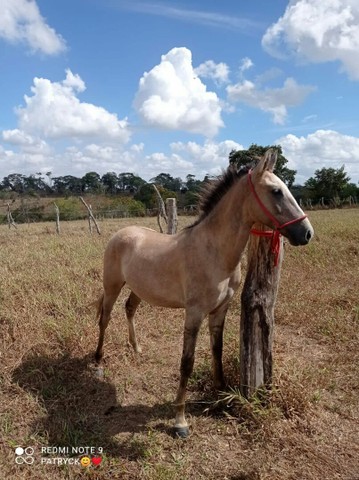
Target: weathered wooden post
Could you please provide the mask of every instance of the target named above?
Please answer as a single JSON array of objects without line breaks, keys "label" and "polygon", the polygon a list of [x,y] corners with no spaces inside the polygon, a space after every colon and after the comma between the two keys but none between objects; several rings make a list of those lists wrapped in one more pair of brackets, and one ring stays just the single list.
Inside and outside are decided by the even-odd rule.
[{"label": "weathered wooden post", "polygon": [[177,231],[178,220],[177,217],[177,212],[176,199],[174,198],[167,198],[166,201],[166,208],[168,220],[167,227],[167,233],[170,234],[175,234]]},{"label": "weathered wooden post", "polygon": [[279,238],[279,251],[274,256],[272,249],[272,232],[265,231],[264,225],[254,225],[248,244],[248,259],[247,272],[241,297],[240,348],[240,391],[245,398],[249,398],[260,389],[269,389],[272,382],[272,351],[274,320],[274,308],[278,290],[283,252],[283,238]]},{"label": "weathered wooden post", "polygon": [[10,208],[10,204],[8,202],[7,204],[7,218],[9,230],[10,229],[12,225],[16,230],[17,227],[15,222],[12,216]]},{"label": "weathered wooden post", "polygon": [[56,216],[56,232],[59,236],[60,232],[60,213],[59,208],[55,202],[54,203],[55,210]]},{"label": "weathered wooden post", "polygon": [[96,228],[98,234],[101,235],[101,233],[99,227],[95,218],[92,211],[91,205],[88,205],[84,200],[82,197],[79,197],[81,201],[84,205],[88,211],[88,218],[90,234],[92,234],[92,225],[91,221],[93,222]]},{"label": "weathered wooden post", "polygon": [[163,218],[166,224],[168,224],[168,219],[167,217],[165,205],[161,196],[155,184],[153,184],[153,187],[156,193],[157,201],[158,205],[157,222],[161,233],[163,233],[163,231],[160,220],[161,216]]}]

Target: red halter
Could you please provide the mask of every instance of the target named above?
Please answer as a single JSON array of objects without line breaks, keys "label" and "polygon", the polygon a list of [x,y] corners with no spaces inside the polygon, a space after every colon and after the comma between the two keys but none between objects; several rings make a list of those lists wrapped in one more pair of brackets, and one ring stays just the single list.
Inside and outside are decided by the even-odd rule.
[{"label": "red halter", "polygon": [[254,235],[263,237],[272,238],[271,246],[271,250],[274,256],[274,266],[278,265],[280,249],[280,236],[281,238],[280,230],[287,226],[298,222],[303,220],[308,217],[305,214],[295,219],[289,221],[282,224],[276,219],[266,207],[261,200],[255,190],[251,176],[252,172],[251,169],[248,173],[248,181],[251,191],[262,210],[273,223],[276,227],[272,230],[266,230],[264,231],[251,228],[251,233]]}]

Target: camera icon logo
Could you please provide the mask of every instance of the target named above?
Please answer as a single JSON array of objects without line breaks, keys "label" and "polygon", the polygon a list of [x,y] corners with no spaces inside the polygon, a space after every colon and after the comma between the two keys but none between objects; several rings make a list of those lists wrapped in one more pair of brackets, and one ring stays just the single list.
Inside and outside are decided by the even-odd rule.
[{"label": "camera icon logo", "polygon": [[17,447],[15,450],[15,456],[16,454],[15,460],[16,464],[28,464],[30,465],[34,463],[34,459],[33,455],[35,450],[31,447],[21,448],[23,447]]}]

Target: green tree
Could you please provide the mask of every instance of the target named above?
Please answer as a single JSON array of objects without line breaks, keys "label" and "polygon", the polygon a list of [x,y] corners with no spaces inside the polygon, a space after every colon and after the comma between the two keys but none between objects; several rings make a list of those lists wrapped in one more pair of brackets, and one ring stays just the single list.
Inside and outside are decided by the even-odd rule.
[{"label": "green tree", "polygon": [[166,173],[161,173],[155,177],[149,180],[151,181],[149,182],[154,183],[158,186],[162,186],[164,189],[173,191],[174,192],[178,192],[181,190],[182,186],[182,179],[178,177],[179,178],[173,178],[170,174]]},{"label": "green tree", "polygon": [[80,195],[82,192],[82,179],[71,175],[65,175],[67,176],[54,177],[52,178],[53,184],[53,190],[55,194],[62,195]]},{"label": "green tree", "polygon": [[146,182],[140,177],[130,172],[125,172],[118,175],[119,183],[119,187],[122,192],[126,192],[133,193],[137,192]]},{"label": "green tree", "polygon": [[18,193],[24,193],[25,189],[25,176],[21,174],[13,173],[3,178],[3,182],[2,183],[3,187],[5,190],[9,190]]},{"label": "green tree", "polygon": [[266,151],[270,148],[276,149],[278,153],[277,163],[275,168],[274,173],[281,178],[284,183],[290,188],[294,183],[296,173],[296,170],[289,169],[286,165],[289,161],[283,156],[281,145],[265,146],[260,146],[256,144],[252,144],[248,150],[233,150],[229,155],[229,163],[238,167],[247,165],[252,163],[258,158],[263,156]]},{"label": "green tree", "polygon": [[82,178],[82,190],[87,193],[100,193],[101,189],[102,189],[101,178],[99,174],[95,172],[87,172]]},{"label": "green tree", "polygon": [[[143,203],[148,209],[152,209],[157,208],[158,203],[157,196],[152,184],[146,182],[139,190],[135,195],[134,199],[139,201]],[[164,202],[166,198],[177,198],[177,194],[175,192],[168,190],[161,186],[157,186],[158,190]]]},{"label": "green tree", "polygon": [[104,191],[109,194],[113,195],[117,193],[118,187],[118,178],[116,173],[114,172],[108,172],[101,177],[101,182],[104,188]]},{"label": "green tree", "polygon": [[188,174],[186,177],[185,188],[190,192],[199,192],[202,186],[203,182],[204,181],[198,180],[197,180],[193,174]]},{"label": "green tree", "polygon": [[30,194],[46,194],[51,193],[51,189],[47,183],[45,182],[43,177],[41,173],[37,173],[36,175],[32,174],[28,176],[24,177],[24,189],[25,193]]},{"label": "green tree", "polygon": [[314,177],[310,178],[304,183],[310,197],[317,202],[324,198],[324,203],[329,204],[330,200],[337,198],[343,199],[348,191],[350,178],[344,170],[344,164],[340,169],[328,168],[324,168],[315,171]]}]

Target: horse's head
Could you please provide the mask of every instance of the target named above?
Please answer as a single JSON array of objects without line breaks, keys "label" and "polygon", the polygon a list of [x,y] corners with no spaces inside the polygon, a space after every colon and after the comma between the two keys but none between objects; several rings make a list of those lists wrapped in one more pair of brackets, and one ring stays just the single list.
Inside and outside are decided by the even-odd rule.
[{"label": "horse's head", "polygon": [[261,223],[275,230],[277,230],[287,238],[292,245],[305,245],[310,241],[314,234],[313,227],[287,187],[273,172],[277,159],[277,155],[275,151],[270,148],[260,160],[253,170],[249,171],[248,178],[249,194],[248,211],[251,221]]}]

